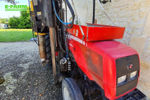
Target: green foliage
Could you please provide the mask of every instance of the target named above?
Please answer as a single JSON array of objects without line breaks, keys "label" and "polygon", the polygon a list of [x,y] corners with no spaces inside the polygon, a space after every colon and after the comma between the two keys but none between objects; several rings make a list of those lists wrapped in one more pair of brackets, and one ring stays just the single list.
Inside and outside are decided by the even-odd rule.
[{"label": "green foliage", "polygon": [[10,27],[13,28],[18,28],[19,22],[20,24],[20,19],[16,17],[11,17],[13,18],[10,18],[8,22]]},{"label": "green foliage", "polygon": [[7,24],[8,24],[8,19],[4,18],[5,19],[0,19],[0,23]]},{"label": "green foliage", "polygon": [[27,27],[27,29],[31,28],[32,25],[31,24],[30,16],[29,11],[21,11],[21,16],[17,18],[18,17],[13,17],[9,19],[8,23],[9,23],[10,28],[22,29],[26,29]]}]

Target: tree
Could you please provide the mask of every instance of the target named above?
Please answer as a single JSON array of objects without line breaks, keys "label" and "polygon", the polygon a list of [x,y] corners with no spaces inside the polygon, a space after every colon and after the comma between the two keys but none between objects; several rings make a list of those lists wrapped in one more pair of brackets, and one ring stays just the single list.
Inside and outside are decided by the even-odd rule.
[{"label": "tree", "polygon": [[11,17],[13,18],[10,18],[8,22],[11,29],[12,28],[18,28],[19,22],[20,24],[20,19],[16,17]]},{"label": "tree", "polygon": [[0,19],[0,23],[7,24],[8,24],[8,19],[6,18],[2,18],[4,19]]},{"label": "tree", "polygon": [[28,11],[22,11],[21,14],[20,19],[20,23],[18,27],[21,28],[31,28],[31,24],[30,15]]},{"label": "tree", "polygon": [[15,0],[2,0],[13,4],[16,4]]},{"label": "tree", "polygon": [[31,24],[30,16],[29,11],[21,11],[21,16],[18,18],[14,17],[9,19],[9,24],[10,28],[19,28],[20,29],[31,28],[32,25]]}]

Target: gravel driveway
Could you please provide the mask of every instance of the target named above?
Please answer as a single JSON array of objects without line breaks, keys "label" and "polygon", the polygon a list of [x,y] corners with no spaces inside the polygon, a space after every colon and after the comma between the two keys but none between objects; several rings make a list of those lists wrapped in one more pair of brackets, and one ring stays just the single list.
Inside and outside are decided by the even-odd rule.
[{"label": "gravel driveway", "polygon": [[62,100],[61,91],[59,86],[55,86],[51,71],[49,66],[44,66],[44,67],[41,65],[39,56],[38,51],[38,46],[33,42],[16,42],[12,43],[0,43],[0,76],[3,76],[5,80],[5,82],[4,83],[0,85],[0,100]]}]

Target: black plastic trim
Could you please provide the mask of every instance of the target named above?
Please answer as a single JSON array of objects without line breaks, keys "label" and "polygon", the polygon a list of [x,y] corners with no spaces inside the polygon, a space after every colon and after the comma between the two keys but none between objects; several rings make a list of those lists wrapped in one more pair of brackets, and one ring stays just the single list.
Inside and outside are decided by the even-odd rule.
[{"label": "black plastic trim", "polygon": [[147,97],[140,91],[141,90],[136,89],[135,90],[129,93],[122,97],[116,100],[146,100]]}]

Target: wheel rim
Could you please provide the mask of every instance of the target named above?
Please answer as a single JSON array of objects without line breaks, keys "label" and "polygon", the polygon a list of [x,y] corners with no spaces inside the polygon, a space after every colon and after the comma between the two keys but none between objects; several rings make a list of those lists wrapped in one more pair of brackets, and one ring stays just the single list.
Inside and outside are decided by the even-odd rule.
[{"label": "wheel rim", "polygon": [[63,100],[72,100],[68,89],[66,88],[68,87],[64,87],[63,90]]}]

